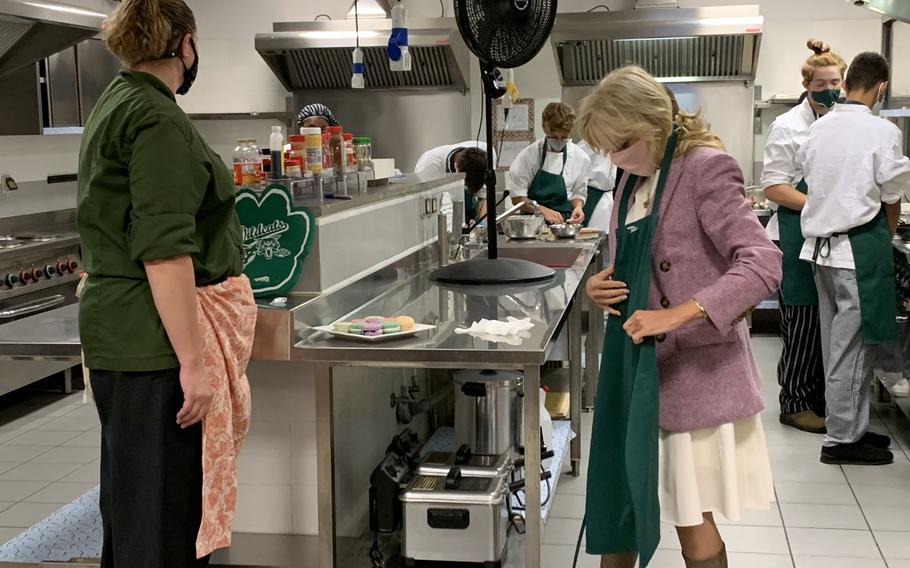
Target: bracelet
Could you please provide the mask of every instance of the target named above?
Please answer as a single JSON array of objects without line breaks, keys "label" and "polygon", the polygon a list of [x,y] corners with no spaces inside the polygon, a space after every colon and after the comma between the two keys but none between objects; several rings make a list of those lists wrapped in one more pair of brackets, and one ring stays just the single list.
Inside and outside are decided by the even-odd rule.
[{"label": "bracelet", "polygon": [[701,319],[705,320],[709,320],[709,316],[704,308],[697,299],[693,298],[692,301],[693,301],[700,312],[701,316]]}]

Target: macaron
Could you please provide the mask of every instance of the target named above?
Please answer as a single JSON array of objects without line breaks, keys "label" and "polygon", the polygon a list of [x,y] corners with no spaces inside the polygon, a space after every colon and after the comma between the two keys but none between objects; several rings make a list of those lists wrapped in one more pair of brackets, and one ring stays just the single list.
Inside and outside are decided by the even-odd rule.
[{"label": "macaron", "polygon": [[335,331],[346,333],[350,332],[352,324],[351,322],[336,322],[333,327]]},{"label": "macaron", "polygon": [[370,316],[365,319],[366,323],[379,323],[381,324],[384,320],[385,318],[378,316]]},{"label": "macaron", "polygon": [[364,333],[381,332],[382,330],[382,325],[379,323],[373,322],[369,322],[363,325],[363,329]]},{"label": "macaron", "polygon": [[384,322],[383,325],[383,333],[386,334],[400,333],[402,330],[400,325],[396,322]]},{"label": "macaron", "polygon": [[352,322],[350,328],[349,328],[351,332],[355,331],[360,331],[362,332],[364,327],[366,324],[362,322]]},{"label": "macaron", "polygon": [[363,318],[359,318],[351,320],[352,323],[362,324],[366,322],[367,321]]},{"label": "macaron", "polygon": [[399,316],[395,318],[401,327],[401,331],[409,331],[415,327],[415,321],[412,317],[408,316]]},{"label": "macaron", "polygon": [[352,326],[348,333],[351,335],[364,335],[364,332],[362,328],[356,328]]},{"label": "macaron", "polygon": [[364,331],[363,334],[364,336],[368,336],[372,337],[384,335],[381,329],[378,330],[372,331]]}]

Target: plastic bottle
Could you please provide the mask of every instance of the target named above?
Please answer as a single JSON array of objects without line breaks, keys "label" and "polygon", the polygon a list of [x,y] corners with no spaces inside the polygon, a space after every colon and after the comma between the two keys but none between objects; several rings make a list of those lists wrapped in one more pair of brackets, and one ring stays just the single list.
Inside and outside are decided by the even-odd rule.
[{"label": "plastic bottle", "polygon": [[284,136],[281,126],[273,126],[270,137],[269,144],[271,151],[271,161],[272,179],[283,179],[284,175],[284,155],[283,151],[284,143]]},{"label": "plastic bottle", "polygon": [[236,187],[257,187],[260,183],[260,174],[262,171],[262,163],[259,156],[260,151],[256,143],[255,139],[240,139],[234,151],[233,161],[234,171],[234,182]]},{"label": "plastic bottle", "polygon": [[367,171],[372,170],[372,157],[371,138],[367,137],[358,137],[354,139],[354,144],[357,162],[358,171]]},{"label": "plastic bottle", "polygon": [[329,143],[332,160],[332,166],[336,175],[343,173],[345,168],[345,153],[343,135],[343,128],[340,126],[328,126],[328,130],[330,137]]},{"label": "plastic bottle", "polygon": [[239,139],[233,153],[233,174],[235,186],[242,186],[242,181],[243,175],[242,176],[243,167],[242,167],[245,151],[246,153],[246,139]]},{"label": "plastic bottle", "polygon": [[333,168],[330,144],[330,136],[327,130],[323,130],[321,134],[322,140],[323,160],[322,173],[325,175],[332,175],[332,168]]},{"label": "plastic bottle", "polygon": [[356,161],[356,157],[353,144],[353,134],[345,132],[342,135],[344,143],[345,155],[345,167],[346,171],[357,171]]},{"label": "plastic bottle", "polygon": [[301,128],[301,134],[305,136],[305,165],[306,169],[316,175],[322,175],[323,157],[322,136],[321,129],[316,127]]}]

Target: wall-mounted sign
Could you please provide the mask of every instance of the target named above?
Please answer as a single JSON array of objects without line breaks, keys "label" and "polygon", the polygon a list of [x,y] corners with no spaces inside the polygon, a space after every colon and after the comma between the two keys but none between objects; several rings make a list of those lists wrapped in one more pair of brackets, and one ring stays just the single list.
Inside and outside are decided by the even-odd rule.
[{"label": "wall-mounted sign", "polygon": [[246,188],[237,192],[235,205],[243,230],[244,272],[250,280],[255,296],[273,296],[290,291],[297,282],[306,256],[312,244],[316,219],[308,209],[295,207],[289,190],[281,184],[273,184],[260,193]]}]

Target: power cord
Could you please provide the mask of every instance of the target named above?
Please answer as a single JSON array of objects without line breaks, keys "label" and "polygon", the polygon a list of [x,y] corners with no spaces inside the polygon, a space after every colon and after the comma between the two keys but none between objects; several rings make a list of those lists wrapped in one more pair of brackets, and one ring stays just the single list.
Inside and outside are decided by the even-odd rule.
[{"label": "power cord", "polygon": [[330,15],[323,13],[317,15],[314,19],[314,21],[319,21],[321,17],[331,21],[332,19]]},{"label": "power cord", "polygon": [[587,10],[586,9],[586,13],[590,13],[595,11],[599,8],[601,8],[605,9],[605,11],[609,12],[611,11],[610,7],[604,4],[598,4]]},{"label": "power cord", "polygon": [[439,0],[439,1],[441,8],[441,16],[439,17],[445,18],[446,16],[447,8],[445,4],[445,0]]}]

